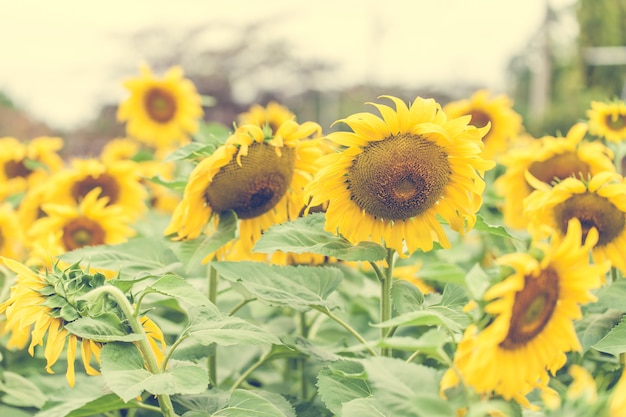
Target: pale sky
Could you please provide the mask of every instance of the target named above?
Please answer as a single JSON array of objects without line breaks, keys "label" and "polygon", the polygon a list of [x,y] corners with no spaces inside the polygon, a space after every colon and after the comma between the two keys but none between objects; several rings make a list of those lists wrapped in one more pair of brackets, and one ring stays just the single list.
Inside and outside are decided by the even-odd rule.
[{"label": "pale sky", "polygon": [[[120,101],[126,95],[120,84],[121,79],[136,75],[136,69],[118,79],[120,68],[137,68],[143,57],[124,40],[143,28],[158,28],[179,33],[188,28],[225,22],[241,27],[262,18],[274,16],[274,22],[263,35],[268,39],[284,39],[289,41],[298,55],[307,58],[321,57],[338,65],[337,72],[319,88],[355,84],[371,80],[384,84],[413,86],[473,83],[497,90],[505,90],[505,69],[510,58],[521,51],[541,25],[547,0],[181,0],[109,0],[105,1],[65,0],[0,0],[0,90],[5,91],[20,106],[54,127],[69,128],[92,119],[101,103]],[[261,80],[250,78],[240,89],[251,94],[259,83],[269,83],[281,88],[281,79]],[[233,33],[224,33],[224,39],[212,39],[213,42],[228,42]],[[553,5],[569,4],[574,0],[550,0]]]}]

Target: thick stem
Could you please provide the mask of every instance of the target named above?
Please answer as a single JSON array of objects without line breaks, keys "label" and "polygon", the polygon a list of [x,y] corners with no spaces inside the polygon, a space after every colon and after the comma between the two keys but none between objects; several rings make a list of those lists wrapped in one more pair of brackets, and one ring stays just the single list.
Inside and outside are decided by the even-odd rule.
[{"label": "thick stem", "polygon": [[[300,383],[300,391],[302,400],[306,400],[308,396],[307,388],[306,367],[306,358],[303,354],[302,356],[298,358],[298,363]],[[306,339],[308,338],[308,324],[306,320],[306,312],[300,312],[300,328],[302,337]]]},{"label": "thick stem", "polygon": [[[395,253],[393,249],[388,248],[386,262],[387,264],[384,268],[384,272],[378,277],[381,281],[380,317],[380,323],[385,322],[391,319],[392,315],[392,304],[391,289],[393,281],[393,272]],[[381,327],[381,339],[384,339],[390,335],[390,328],[386,327]],[[381,350],[381,356],[392,356],[392,349],[388,347],[383,347]]]},{"label": "thick stem", "polygon": [[[133,332],[141,336],[137,343],[139,349],[144,359],[147,369],[153,374],[157,374],[162,373],[157,360],[152,350],[145,331],[135,311],[123,292],[118,288],[112,285],[105,285],[95,289],[90,292],[90,296],[97,296],[101,294],[108,294],[115,300],[128,322]],[[165,417],[176,417],[169,395],[160,393],[157,397],[161,411]]]},{"label": "thick stem", "polygon": [[[211,302],[216,305],[217,304],[218,282],[219,276],[217,270],[211,266],[209,266],[209,282],[208,297]],[[213,354],[208,357],[208,367],[209,379],[211,383],[214,387],[217,387],[217,346],[214,346]]]}]

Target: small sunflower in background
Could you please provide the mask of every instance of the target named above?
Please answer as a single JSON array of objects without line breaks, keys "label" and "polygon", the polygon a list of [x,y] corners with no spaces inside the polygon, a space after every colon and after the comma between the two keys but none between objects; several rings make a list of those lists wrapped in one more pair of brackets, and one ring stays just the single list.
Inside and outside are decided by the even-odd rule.
[{"label": "small sunflower in background", "polygon": [[72,159],[70,166],[54,176],[48,197],[49,201],[57,204],[74,205],[80,203],[85,196],[96,188],[100,190],[100,197],[107,197],[107,205],[120,206],[132,221],[141,217],[147,210],[148,193],[141,181],[140,171],[137,163],[131,160],[119,160],[106,163],[94,158],[92,159]]},{"label": "small sunflower in background", "polygon": [[242,113],[238,116],[238,120],[239,124],[251,124],[263,127],[263,126],[267,125],[271,128],[272,132],[276,132],[281,125],[288,120],[295,121],[297,116],[286,107],[274,101],[271,101],[265,106],[258,104],[252,105],[246,112]]},{"label": "small sunflower in background", "polygon": [[620,142],[626,140],[626,102],[617,100],[609,103],[594,101],[591,102],[591,109],[587,110],[587,116],[589,120],[589,133],[595,136],[602,137],[611,142]]},{"label": "small sunflower in background", "polygon": [[311,178],[316,168],[315,162],[321,154],[318,142],[310,137],[320,135],[321,127],[312,121],[299,124],[293,121],[285,121],[274,134],[255,125],[242,125],[210,156],[201,161],[191,172],[182,200],[173,213],[171,221],[165,231],[166,235],[174,234],[176,239],[194,239],[201,235],[211,218],[218,222],[220,214],[231,210],[235,212],[239,220],[239,236],[230,249],[243,255],[250,254],[253,246],[260,237],[262,232],[273,225],[297,218],[305,204],[303,189]]},{"label": "small sunflower in background", "polygon": [[[54,373],[52,368],[58,361],[65,349],[67,364],[66,379],[72,388],[75,384],[75,363],[78,353],[76,348],[80,347],[80,356],[87,375],[95,375],[99,373],[91,364],[93,357],[98,363],[102,346],[100,342],[79,337],[69,331],[67,325],[89,313],[89,309],[80,298],[89,291],[104,284],[106,276],[98,272],[88,273],[80,269],[79,265],[72,265],[62,270],[56,265],[44,273],[39,273],[12,259],[0,257],[0,262],[15,274],[15,282],[11,288],[9,298],[0,305],[0,312],[6,315],[3,333],[10,334],[7,344],[8,349],[24,349],[28,343],[28,351],[31,356],[35,356],[35,347],[43,346],[47,373]],[[153,321],[144,315],[141,321],[156,357],[162,361],[165,343],[163,333]],[[116,309],[115,305],[107,305],[100,309],[108,314],[116,313],[122,316]]]},{"label": "small sunflower in background", "polygon": [[[108,205],[108,197],[99,197],[100,189],[94,189],[87,194],[78,205],[68,205],[48,203],[41,206],[48,216],[36,220],[31,227],[28,235],[32,245],[42,244],[49,248],[50,255],[54,257],[66,252],[87,246],[122,243],[136,233],[129,225],[129,219],[122,206],[118,205]],[[57,253],[59,248],[61,249],[61,253]]]},{"label": "small sunflower in background", "polygon": [[517,148],[503,155],[499,160],[506,168],[503,174],[497,178],[494,184],[496,192],[504,198],[502,209],[504,223],[511,228],[521,230],[526,228],[528,221],[524,214],[523,200],[536,188],[530,184],[527,176],[534,178],[538,181],[550,185],[556,180],[561,180],[573,176],[580,178],[587,178],[604,171],[613,172],[617,171],[613,162],[614,153],[602,143],[584,141],[587,130],[587,124],[579,123],[572,126],[565,137],[545,136],[529,143],[527,148]]},{"label": "small sunflower in background", "polygon": [[121,122],[126,122],[126,130],[128,135],[149,145],[158,148],[187,143],[190,135],[194,134],[199,129],[199,120],[203,117],[202,100],[191,80],[185,78],[182,68],[178,66],[171,67],[162,78],[156,77],[147,65],[142,65],[140,69],[141,76],[127,80],[122,84],[130,92],[130,96],[118,106],[117,118]]},{"label": "small sunflower in background", "polygon": [[492,97],[488,90],[478,90],[470,98],[451,102],[442,107],[449,118],[456,118],[465,115],[471,115],[470,124],[479,128],[489,125],[489,130],[482,139],[485,145],[481,156],[487,159],[494,159],[507,149],[509,142],[520,134],[522,127],[522,118],[513,108],[513,102],[509,97],[503,94]]},{"label": "small sunflower in background", "polygon": [[626,183],[621,175],[610,172],[602,172],[588,179],[567,178],[557,183],[552,187],[545,186],[533,192],[525,201],[526,214],[529,219],[528,231],[537,239],[545,237],[556,231],[555,239],[561,239],[566,235],[569,220],[576,217],[583,225],[583,237],[594,227],[597,231],[599,238],[592,250],[593,259],[597,264],[609,259],[612,265],[626,274],[626,259],[623,252],[626,245]]},{"label": "small sunflower in background", "polygon": [[334,234],[340,234],[355,245],[365,240],[383,244],[401,254],[412,253],[418,249],[425,251],[432,250],[436,241],[446,248],[451,246],[438,217],[443,218],[452,229],[462,234],[473,227],[477,212],[482,203],[481,195],[485,186],[482,176],[485,171],[494,167],[495,163],[480,157],[483,145],[481,139],[487,130],[468,125],[469,116],[449,120],[435,100],[418,97],[409,107],[397,97],[383,96],[395,103],[395,110],[388,106],[372,103],[381,112],[382,118],[370,113],[357,113],[339,121],[351,127],[352,132],[335,132],[327,136],[328,140],[345,148],[341,151],[323,156],[318,162],[320,169],[306,189],[309,207],[327,203],[325,229]]},{"label": "small sunflower in background", "polygon": [[609,267],[608,263],[589,264],[589,252],[599,239],[596,229],[591,229],[583,242],[583,229],[578,219],[574,218],[569,222],[566,236],[562,240],[552,242],[545,249],[541,261],[527,253],[513,253],[498,258],[497,263],[509,269],[513,272],[502,281],[494,285],[485,292],[484,300],[488,303],[483,310],[492,317],[485,328],[480,329],[474,323],[467,328],[456,350],[453,367],[447,370],[441,381],[442,392],[462,382],[481,394],[494,394],[503,396],[506,400],[513,399],[525,406],[531,406],[525,396],[536,388],[546,390],[549,379],[548,371],[554,375],[566,362],[566,352],[582,350],[573,322],[583,317],[579,305],[597,300],[591,291],[599,287]]},{"label": "small sunflower in background", "polygon": [[0,200],[12,195],[24,192],[30,187],[40,182],[63,167],[64,163],[58,152],[64,145],[63,139],[56,137],[41,137],[35,138],[28,142],[23,142],[11,137],[0,138]]},{"label": "small sunflower in background", "polygon": [[9,203],[0,203],[0,256],[16,259],[20,259],[24,254],[24,232],[17,213]]}]

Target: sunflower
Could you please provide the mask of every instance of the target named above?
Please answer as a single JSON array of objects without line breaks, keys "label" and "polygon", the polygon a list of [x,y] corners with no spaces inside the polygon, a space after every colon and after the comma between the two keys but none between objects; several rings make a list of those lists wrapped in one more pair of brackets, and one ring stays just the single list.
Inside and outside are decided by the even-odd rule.
[{"label": "sunflower", "polygon": [[0,206],[0,256],[18,259],[22,256],[24,240],[23,231],[17,213],[9,203],[2,203]]},{"label": "sunflower", "polygon": [[498,156],[507,148],[508,142],[519,134],[522,128],[522,117],[512,108],[513,102],[509,97],[503,94],[494,97],[490,97],[490,93],[486,90],[478,90],[468,99],[454,101],[447,104],[443,107],[444,112],[451,118],[456,118],[465,115],[471,115],[470,124],[480,128],[490,125],[490,128],[483,138],[485,144],[482,155],[484,158],[491,159]]},{"label": "sunflower", "polygon": [[114,244],[123,242],[135,234],[135,230],[128,226],[129,219],[121,206],[108,205],[108,197],[99,198],[100,190],[95,188],[87,194],[78,206],[48,203],[41,206],[48,216],[36,220],[30,229],[28,234],[33,244],[40,243],[46,243],[50,248],[52,256],[61,255],[54,249],[61,248],[63,253],[86,246],[92,246],[104,244]]},{"label": "sunflower", "polygon": [[138,164],[130,160],[118,160],[105,163],[96,159],[73,159],[69,168],[58,173],[54,176],[49,193],[49,201],[59,204],[74,205],[79,203],[88,193],[97,188],[101,191],[100,197],[107,197],[108,205],[121,207],[126,214],[133,220],[138,219],[147,209],[148,192],[142,183]]},{"label": "sunflower", "polygon": [[495,164],[480,157],[482,146],[481,137],[487,130],[467,125],[469,116],[449,120],[435,100],[418,97],[410,107],[396,97],[384,96],[395,103],[396,111],[387,106],[371,103],[382,113],[382,119],[370,113],[358,113],[340,121],[348,125],[354,132],[332,132],[326,139],[346,148],[341,151],[326,155],[319,159],[320,169],[306,190],[310,208],[327,202],[325,230],[335,234],[340,234],[354,244],[368,240],[384,244],[402,254],[408,249],[409,254],[418,249],[431,250],[435,241],[447,248],[450,244],[438,217],[446,220],[452,229],[462,234],[474,226],[476,213],[482,202],[481,194],[485,186],[481,174]]},{"label": "sunflower", "polygon": [[25,143],[11,137],[0,138],[0,200],[12,195],[26,191],[28,187],[36,184],[51,174],[61,169],[64,160],[57,153],[63,146],[63,139],[56,137],[39,137]]},{"label": "sunflower", "polygon": [[528,406],[526,395],[535,388],[545,388],[549,379],[548,370],[553,374],[566,363],[565,352],[582,350],[572,321],[583,317],[579,305],[596,299],[590,291],[600,286],[602,278],[608,269],[608,263],[590,265],[588,260],[589,252],[598,239],[598,232],[591,228],[582,244],[583,231],[579,220],[573,217],[569,223],[567,234],[562,240],[552,242],[545,250],[541,261],[526,253],[507,254],[499,258],[498,263],[513,270],[512,274],[486,291],[484,298],[488,303],[484,309],[492,318],[489,324],[480,331],[476,325],[470,325],[466,330],[456,352],[453,367],[446,372],[441,383],[442,391],[457,384],[461,380],[481,394],[497,393],[507,399],[513,399]]},{"label": "sunflower", "polygon": [[281,125],[288,120],[295,121],[297,117],[288,108],[274,101],[270,101],[265,107],[258,104],[255,104],[250,107],[247,112],[241,113],[238,117],[239,124],[252,124],[262,127],[267,125],[271,128],[272,132],[276,132]]},{"label": "sunflower", "polygon": [[615,142],[620,142],[626,139],[626,103],[623,101],[615,101],[611,103],[592,101],[590,110],[587,110],[587,115],[589,119],[589,130],[590,134],[604,138],[608,141]]},{"label": "sunflower", "polygon": [[128,135],[152,146],[159,147],[185,143],[189,141],[189,135],[195,133],[199,127],[199,119],[203,117],[203,110],[201,104],[201,98],[194,85],[189,79],[183,78],[183,69],[177,66],[171,67],[162,78],[156,78],[148,66],[144,65],[140,67],[141,76],[127,80],[123,85],[130,93],[128,99],[120,103],[117,114],[118,121],[127,122],[126,128]]},{"label": "sunflower", "polygon": [[248,255],[262,232],[272,225],[296,218],[304,205],[303,188],[316,168],[315,162],[321,153],[316,140],[309,139],[311,135],[319,134],[321,129],[316,123],[308,122],[301,124],[288,120],[272,135],[268,136],[261,127],[254,125],[242,125],[209,157],[201,161],[191,172],[182,200],[173,213],[171,221],[165,231],[165,235],[176,234],[176,239],[194,239],[200,235],[213,215],[233,210],[239,219],[239,238],[230,249]]},{"label": "sunflower", "polygon": [[542,238],[555,231],[555,238],[559,239],[566,235],[568,222],[572,218],[578,218],[583,227],[583,235],[587,234],[591,228],[595,228],[599,235],[598,241],[592,250],[592,255],[595,262],[599,263],[609,259],[611,264],[626,274],[626,260],[623,255],[623,249],[626,245],[626,185],[622,176],[611,172],[602,172],[587,180],[578,179],[571,177],[557,183],[551,188],[547,186],[536,190],[526,199],[525,204],[526,213],[529,220],[528,230],[536,238]]},{"label": "sunflower", "polygon": [[528,176],[547,184],[573,176],[585,178],[604,171],[616,172],[613,162],[613,153],[609,148],[598,142],[583,142],[587,129],[587,124],[579,123],[571,128],[565,137],[545,136],[532,142],[524,149],[518,148],[503,155],[500,161],[506,168],[505,172],[496,180],[494,185],[498,194],[505,198],[502,209],[504,222],[507,226],[516,229],[524,229],[527,225],[527,220],[524,215],[523,201],[535,188],[527,181]]},{"label": "sunflower", "polygon": [[[67,364],[66,379],[72,388],[75,384],[75,364],[78,345],[85,372],[89,375],[97,375],[98,371],[91,366],[92,356],[98,363],[102,344],[93,340],[81,338],[69,332],[65,325],[83,316],[84,311],[78,299],[88,291],[104,284],[105,275],[97,273],[85,273],[77,265],[73,265],[64,270],[54,267],[52,272],[40,274],[12,259],[0,257],[0,261],[16,275],[15,283],[11,288],[9,299],[0,304],[0,313],[6,314],[4,333],[11,333],[6,346],[11,349],[23,349],[30,339],[28,353],[33,357],[35,346],[43,346],[47,372],[53,373],[52,367],[58,360],[62,352],[66,349]],[[154,322],[144,316],[141,321],[157,358],[163,359],[163,351],[165,344],[162,332]],[[110,306],[106,310],[109,315],[113,310]]]}]

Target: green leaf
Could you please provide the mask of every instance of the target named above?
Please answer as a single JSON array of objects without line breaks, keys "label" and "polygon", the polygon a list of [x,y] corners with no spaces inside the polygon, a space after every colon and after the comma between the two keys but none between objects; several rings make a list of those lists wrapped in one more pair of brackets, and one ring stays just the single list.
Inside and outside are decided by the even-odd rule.
[{"label": "green leaf", "polygon": [[205,257],[219,249],[235,237],[237,226],[237,218],[233,211],[228,211],[220,214],[219,226],[214,233],[191,240],[180,242],[172,242],[171,248],[184,265],[187,272],[192,267],[200,263]]},{"label": "green leaf", "polygon": [[203,294],[182,278],[175,275],[169,275],[169,274],[160,278],[155,282],[147,287],[145,291],[153,291],[179,300],[192,306],[199,306],[211,304],[208,297]]},{"label": "green leaf", "polygon": [[425,263],[420,269],[418,273],[419,277],[424,280],[429,280],[446,283],[451,283],[461,285],[465,285],[465,277],[466,273],[465,270],[455,264],[435,261]]},{"label": "green leaf", "polygon": [[584,353],[607,335],[614,326],[622,320],[623,312],[612,309],[600,314],[598,313],[588,314],[581,320],[575,321],[575,327],[583,348]]},{"label": "green leaf", "polygon": [[468,299],[466,290],[462,286],[450,284],[446,284],[443,290],[442,298],[439,304],[442,306],[453,308],[459,308],[465,306],[467,303]]},{"label": "green leaf", "polygon": [[2,402],[8,405],[11,405],[19,407],[30,407],[41,408],[47,400],[47,396],[34,384],[24,377],[16,373],[8,371],[2,371],[2,381],[0,381],[0,392],[2,392]]},{"label": "green leaf", "polygon": [[82,338],[104,343],[117,341],[124,342],[131,342],[141,339],[140,335],[129,333],[122,328],[118,317],[113,314],[99,316],[95,318],[89,317],[80,318],[64,326],[71,333]]},{"label": "green leaf", "polygon": [[626,300],[626,279],[622,279],[613,282],[609,285],[604,286],[597,291],[596,294],[598,300],[596,304],[607,309],[616,309],[626,313],[626,304],[624,300]]},{"label": "green leaf", "polygon": [[508,402],[503,400],[489,400],[487,401],[475,402],[471,404],[465,417],[487,417],[496,415],[500,415],[510,417],[521,417],[522,415],[521,407],[513,401]]},{"label": "green leaf", "polygon": [[212,320],[200,321],[197,320],[185,330],[184,334],[201,344],[207,346],[213,343],[223,346],[254,344],[281,344],[280,339],[274,335],[257,326],[237,317],[227,316],[221,316]]},{"label": "green leaf", "polygon": [[379,346],[391,348],[395,350],[401,350],[413,352],[418,350],[421,355],[428,356],[433,358],[444,364],[450,364],[450,359],[444,349],[444,345],[452,340],[449,333],[440,329],[431,329],[416,338],[414,337],[396,336],[385,339],[379,342]]},{"label": "green leaf", "polygon": [[229,402],[227,407],[214,413],[212,417],[296,417],[293,407],[280,395],[259,390],[252,391],[242,390],[235,390],[231,395]]},{"label": "green leaf", "polygon": [[245,290],[261,300],[272,305],[285,305],[300,311],[307,311],[311,305],[330,307],[334,305],[326,299],[337,287],[343,279],[343,273],[337,268],[332,267],[294,266],[283,266],[269,265],[264,263],[244,261],[240,262],[216,262],[211,264],[223,278],[234,283],[241,283]]},{"label": "green leaf", "polygon": [[426,310],[421,310],[405,313],[386,321],[376,324],[372,324],[372,326],[377,327],[413,326],[442,326],[452,331],[459,332],[462,330],[462,326],[447,316],[452,310],[444,308],[438,308],[432,307]]},{"label": "green leaf", "polygon": [[206,370],[197,365],[181,365],[160,374],[154,374],[143,368],[144,362],[138,349],[134,344],[122,343],[108,343],[102,349],[100,358],[103,378],[111,390],[125,401],[129,401],[146,391],[154,395],[165,394],[194,394],[202,392],[207,388],[209,382]]},{"label": "green leaf", "polygon": [[372,242],[362,242],[357,245],[353,245],[342,237],[336,236],[324,230],[325,217],[323,213],[317,213],[299,218],[294,221],[272,226],[264,233],[254,247],[254,252],[271,253],[278,251],[297,253],[314,253],[349,261],[376,261],[385,259],[387,252],[385,248]]},{"label": "green leaf", "polygon": [[179,191],[183,191],[187,185],[188,179],[186,178],[178,178],[174,180],[166,180],[158,176],[154,176],[147,179],[151,182],[163,186],[172,190]]},{"label": "green leaf", "polygon": [[200,142],[213,145],[217,147],[225,143],[227,139],[231,134],[231,129],[224,125],[220,123],[210,122],[200,122],[199,129],[193,137]]},{"label": "green leaf", "polygon": [[512,235],[502,226],[496,226],[488,224],[479,213],[476,217],[476,222],[473,229],[483,232],[491,234],[497,236],[516,240],[520,240],[518,238]]},{"label": "green leaf", "polygon": [[596,350],[618,356],[620,354],[626,351],[626,316],[622,318],[619,324],[612,328],[608,334],[597,343],[592,346]]},{"label": "green leaf", "polygon": [[370,397],[371,390],[367,382],[363,379],[364,369],[360,363],[348,360],[335,362],[327,366],[320,371],[318,376],[317,385],[319,394],[327,408],[337,415],[341,415],[342,405],[354,399]]},{"label": "green leaf", "polygon": [[401,280],[396,280],[393,284],[391,291],[394,309],[400,314],[418,310],[420,309],[424,302],[424,297],[420,290],[413,284],[407,281]]},{"label": "green leaf", "polygon": [[192,142],[180,148],[168,155],[163,161],[166,162],[177,161],[187,159],[194,159],[203,158],[209,156],[214,152],[216,148],[215,144],[210,144],[198,142]]},{"label": "green leaf", "polygon": [[64,261],[70,263],[80,262],[80,265],[114,271],[120,271],[120,279],[131,279],[138,275],[144,277],[148,275],[157,276],[176,271],[181,268],[181,263],[168,246],[170,242],[164,238],[160,239],[150,238],[134,238],[124,243],[115,245],[106,245],[86,247],[69,252],[59,256]]},{"label": "green leaf", "polygon": [[475,264],[466,275],[465,279],[469,292],[471,296],[474,300],[481,300],[485,292],[491,285],[491,280],[488,274],[481,268],[479,264]]},{"label": "green leaf", "polygon": [[398,358],[377,357],[365,359],[361,361],[367,373],[368,379],[372,383],[374,396],[381,410],[389,410],[394,415],[405,417],[447,417],[455,415],[454,409],[444,399],[440,398],[438,391],[439,383],[438,374],[435,369],[424,366],[406,362]]},{"label": "green leaf", "polygon": [[381,407],[374,398],[357,398],[342,405],[341,412],[336,415],[343,417],[392,417],[391,411],[382,409]]}]

